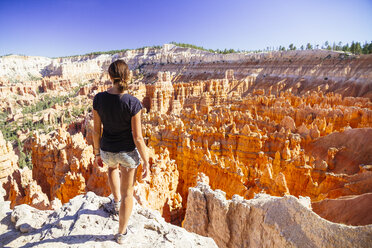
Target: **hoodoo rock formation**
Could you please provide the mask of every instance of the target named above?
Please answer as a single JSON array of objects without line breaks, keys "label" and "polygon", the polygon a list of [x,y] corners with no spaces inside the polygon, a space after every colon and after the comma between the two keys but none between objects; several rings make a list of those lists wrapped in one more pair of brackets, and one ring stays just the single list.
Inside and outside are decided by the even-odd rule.
[{"label": "hoodoo rock formation", "polygon": [[0,184],[1,184],[8,181],[8,176],[12,174],[18,167],[17,165],[18,161],[18,157],[14,152],[13,148],[10,142],[5,141],[5,140],[1,131],[0,132]]},{"label": "hoodoo rock formation", "polygon": [[[51,200],[58,199],[64,204],[77,195],[82,194],[88,191],[92,191],[103,196],[107,196],[111,193],[107,179],[107,166],[101,168],[94,163],[93,147],[87,144],[80,132],[73,135],[62,129],[59,129],[47,135],[43,135],[35,134],[32,141],[33,174],[33,178],[37,181],[43,190]],[[136,183],[135,195],[139,202],[144,206],[160,211],[164,218],[168,221],[174,220],[176,223],[179,216],[176,211],[182,208],[182,197],[177,193],[178,179],[178,174],[177,165],[169,157],[169,153],[166,149],[157,154],[150,152],[151,162],[151,174],[149,180],[141,183]],[[140,178],[140,169],[138,172],[138,178]]]},{"label": "hoodoo rock formation", "polygon": [[[200,234],[212,237],[220,247],[307,247],[335,246],[356,244],[367,247],[371,240],[370,195],[372,191],[372,90],[372,55],[355,55],[321,50],[259,53],[218,54],[166,44],[160,49],[131,50],[113,55],[105,54],[52,59],[39,57],[7,56],[0,58],[0,63],[7,65],[5,70],[0,70],[0,106],[4,137],[0,134],[0,180],[5,190],[4,199],[11,201],[10,208],[24,203],[36,208],[60,211],[62,205],[91,191],[100,196],[108,196],[110,191],[107,181],[107,167],[95,166],[92,145],[92,100],[95,94],[109,88],[111,84],[106,69],[112,61],[121,58],[130,65],[132,78],[128,91],[139,99],[144,107],[142,112],[143,134],[151,155],[151,173],[148,181],[138,181],[135,186],[135,197],[140,205],[159,211],[166,221],[180,225],[185,215],[184,228]],[[31,155],[33,168],[18,169],[17,163],[26,153]],[[357,226],[353,228],[327,221]],[[319,226],[319,230],[313,231],[310,225]],[[211,186],[199,184],[203,180]],[[304,217],[311,222],[304,223]]]},{"label": "hoodoo rock formation", "polygon": [[94,158],[92,146],[87,145],[81,133],[71,135],[61,128],[47,135],[40,135],[35,132],[31,146],[32,147],[33,177],[39,184],[50,199],[59,198],[64,204],[72,198],[77,195],[84,193],[87,184],[92,173],[93,162]]},{"label": "hoodoo rock formation", "polygon": [[40,187],[34,179],[33,181],[31,170],[27,168],[21,169],[18,168],[18,157],[15,153],[10,142],[6,142],[0,130],[0,170],[1,174],[0,181],[1,188],[5,190],[4,194],[0,195],[1,200],[7,199],[11,202],[10,206],[13,207],[20,204],[28,204],[32,206],[36,207],[40,209],[48,209],[50,205],[48,197],[42,192]]},{"label": "hoodoo rock formation", "polygon": [[[321,200],[327,198],[335,198],[345,195],[357,195],[372,191],[370,170],[358,169],[371,161],[370,155],[372,151],[370,145],[363,145],[369,136],[372,123],[371,114],[371,103],[362,98],[343,98],[337,94],[325,94],[315,92],[299,96],[284,91],[279,97],[262,92],[244,97],[235,85],[224,80],[208,80],[173,85],[173,89],[156,84],[146,86],[146,93],[138,96],[146,95],[143,99],[144,104],[150,111],[143,116],[145,135],[148,139],[148,145],[157,150],[163,147],[168,147],[171,158],[175,160],[180,172],[179,191],[183,199],[187,198],[188,188],[194,185],[198,172],[202,172],[211,178],[210,182],[212,189],[222,189],[230,199],[235,193],[250,199],[256,193],[263,191],[272,195],[282,196],[287,194],[309,196],[313,200]],[[347,167],[352,170],[347,176],[342,169],[344,160],[341,158],[348,158],[351,164]],[[318,143],[326,146],[321,157],[313,147]],[[326,145],[321,140],[338,140],[333,136],[340,136],[340,141]],[[179,114],[173,113],[175,99],[178,99],[177,106]],[[342,151],[342,142],[345,146],[347,152]],[[323,146],[319,144],[318,151]]]},{"label": "hoodoo rock formation", "polygon": [[[135,197],[142,206],[157,210],[161,213],[165,220],[176,224],[180,224],[182,220],[182,197],[177,191],[179,179],[179,173],[175,161],[170,159],[168,149],[160,150],[159,154],[150,153],[151,172],[148,180],[141,183],[137,183],[135,186]],[[140,171],[138,171],[137,180],[140,181],[141,175]]]}]

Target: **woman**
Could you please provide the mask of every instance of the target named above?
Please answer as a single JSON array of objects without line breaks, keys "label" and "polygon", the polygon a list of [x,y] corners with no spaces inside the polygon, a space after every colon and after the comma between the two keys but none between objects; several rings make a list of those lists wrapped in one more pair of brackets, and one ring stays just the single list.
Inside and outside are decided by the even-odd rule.
[{"label": "woman", "polygon": [[[133,205],[133,188],[136,178],[137,168],[140,163],[139,153],[143,161],[142,178],[146,178],[149,168],[147,149],[142,136],[141,121],[141,112],[142,106],[139,100],[135,97],[126,93],[129,79],[129,69],[126,63],[122,60],[117,60],[109,66],[108,71],[110,78],[113,83],[113,87],[104,92],[100,92],[94,97],[93,104],[94,134],[93,133],[95,160],[99,166],[103,166],[102,162],[108,165],[108,174],[109,184],[114,197],[113,201],[115,208],[119,213],[119,229],[116,237],[117,243],[123,243],[128,236],[127,226]],[[101,137],[101,124],[103,124],[103,131]],[[121,176],[119,176],[119,166],[120,168]]]}]

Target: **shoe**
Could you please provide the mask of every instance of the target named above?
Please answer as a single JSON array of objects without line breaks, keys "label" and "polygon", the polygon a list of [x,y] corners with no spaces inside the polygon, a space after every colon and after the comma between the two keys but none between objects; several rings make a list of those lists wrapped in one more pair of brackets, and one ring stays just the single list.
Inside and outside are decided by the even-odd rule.
[{"label": "shoe", "polygon": [[113,206],[113,212],[114,214],[118,214],[119,213],[121,201],[117,202],[114,201],[114,199],[112,200]]},{"label": "shoe", "polygon": [[111,214],[112,219],[115,221],[119,221],[119,214],[118,213],[116,214]]},{"label": "shoe", "polygon": [[111,214],[115,214],[114,215],[119,213],[120,205],[120,200],[119,202],[115,202],[115,200],[109,196],[110,201],[106,203],[103,204],[103,209],[107,212]]},{"label": "shoe", "polygon": [[115,237],[118,244],[124,244],[126,240],[127,240],[129,235],[128,228],[127,229],[125,234],[116,234],[116,237]]}]

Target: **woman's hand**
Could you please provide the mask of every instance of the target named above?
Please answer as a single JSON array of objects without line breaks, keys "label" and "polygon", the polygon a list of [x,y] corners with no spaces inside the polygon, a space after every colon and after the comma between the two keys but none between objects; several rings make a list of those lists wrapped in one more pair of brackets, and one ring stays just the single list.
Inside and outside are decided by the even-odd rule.
[{"label": "woman's hand", "polygon": [[103,167],[103,163],[102,159],[100,155],[96,156],[95,157],[95,164],[100,167]]},{"label": "woman's hand", "polygon": [[145,144],[142,134],[141,121],[141,112],[140,110],[137,114],[132,117],[131,122],[132,132],[133,136],[133,140],[139,152],[143,162],[142,167],[142,180],[145,180],[148,176],[150,171],[149,158],[146,145]]},{"label": "woman's hand", "polygon": [[142,180],[145,180],[147,177],[149,173],[150,168],[148,167],[150,167],[148,162],[144,162],[144,164],[142,166]]}]

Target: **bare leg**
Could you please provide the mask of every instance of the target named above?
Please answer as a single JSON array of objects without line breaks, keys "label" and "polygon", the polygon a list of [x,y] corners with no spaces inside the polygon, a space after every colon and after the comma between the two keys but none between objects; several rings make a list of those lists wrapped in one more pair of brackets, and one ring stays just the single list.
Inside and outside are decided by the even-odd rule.
[{"label": "bare leg", "polygon": [[137,169],[128,169],[121,166],[120,165],[121,175],[121,197],[122,197],[120,209],[119,214],[119,231],[118,229],[119,234],[123,234],[125,233],[132,210],[133,206],[133,198],[134,184],[136,179]]},{"label": "bare leg", "polygon": [[119,169],[117,165],[115,168],[108,168],[108,179],[111,191],[113,195],[114,199],[115,202],[119,202],[121,198],[120,195],[120,180]]}]

